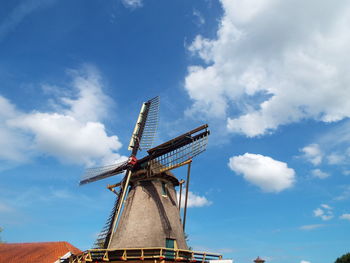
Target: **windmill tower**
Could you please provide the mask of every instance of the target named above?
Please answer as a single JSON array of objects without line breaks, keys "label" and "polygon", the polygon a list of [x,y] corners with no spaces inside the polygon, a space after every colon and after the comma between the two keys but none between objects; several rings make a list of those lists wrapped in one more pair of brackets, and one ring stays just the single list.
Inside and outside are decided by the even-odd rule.
[{"label": "windmill tower", "polygon": [[[119,164],[97,168],[88,169],[80,184],[82,185],[116,175],[125,171],[125,175],[121,182],[106,187],[117,195],[115,204],[104,228],[95,244],[95,248],[84,253],[80,258],[76,258],[77,262],[97,260],[113,261],[135,259],[152,259],[152,262],[159,260],[181,258],[187,261],[196,261],[196,255],[207,257],[222,257],[218,255],[188,251],[184,233],[190,174],[192,158],[205,151],[209,134],[208,125],[203,125],[149,150],[155,135],[158,121],[159,103],[159,96],[143,103],[129,146],[131,154],[128,160]],[[172,174],[171,170],[188,164],[185,203],[183,221],[180,216],[180,205],[177,201],[175,187],[180,186],[180,193],[182,189],[182,183]],[[135,158],[139,149],[148,149],[147,155],[140,159]]]}]

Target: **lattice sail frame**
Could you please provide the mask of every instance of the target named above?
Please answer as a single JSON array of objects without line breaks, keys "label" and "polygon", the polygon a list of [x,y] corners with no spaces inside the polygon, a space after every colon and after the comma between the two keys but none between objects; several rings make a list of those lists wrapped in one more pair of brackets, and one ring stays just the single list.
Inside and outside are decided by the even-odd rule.
[{"label": "lattice sail frame", "polygon": [[142,104],[142,106],[133,132],[130,141],[128,149],[133,150],[134,148],[141,149],[147,149],[151,148],[154,140],[158,125],[159,108],[160,102],[159,95],[158,97],[153,98]]},{"label": "lattice sail frame", "polygon": [[115,216],[117,209],[118,204],[120,200],[119,201],[120,194],[120,190],[119,190],[112,210],[106,222],[104,227],[100,233],[99,234],[92,248],[99,249],[107,248],[107,244],[110,237],[112,231],[111,226]]},{"label": "lattice sail frame", "polygon": [[89,183],[96,181],[118,174],[123,173],[127,167],[128,163],[127,161],[123,161],[118,163],[110,165],[99,167],[90,168],[86,169],[84,173],[80,182],[80,186],[81,185]]},{"label": "lattice sail frame", "polygon": [[[133,154],[137,155],[137,150],[140,148],[144,149],[148,149],[152,146],[156,133],[158,125],[160,100],[159,95],[149,100],[142,105],[141,110],[132,135],[129,146],[129,150],[133,150]],[[124,161],[116,164],[101,167],[91,168],[87,169],[83,175],[79,185],[87,184],[96,181],[118,174],[123,173],[128,167],[128,162]]]},{"label": "lattice sail frame", "polygon": [[203,136],[186,145],[169,152],[154,159],[150,160],[150,166],[153,173],[159,173],[173,169],[181,166],[194,157],[205,151],[208,141],[208,134],[204,134]]},{"label": "lattice sail frame", "polygon": [[146,121],[144,126],[142,135],[140,143],[140,149],[150,149],[152,146],[157,131],[159,118],[159,113],[160,101],[159,96],[156,97],[148,101],[150,104]]}]

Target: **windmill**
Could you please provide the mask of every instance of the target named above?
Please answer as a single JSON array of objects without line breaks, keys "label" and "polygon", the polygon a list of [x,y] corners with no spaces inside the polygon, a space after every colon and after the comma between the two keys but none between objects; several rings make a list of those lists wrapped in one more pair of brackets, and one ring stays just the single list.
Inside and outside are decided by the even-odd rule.
[{"label": "windmill", "polygon": [[[109,251],[113,249],[128,248],[162,247],[188,250],[184,233],[190,174],[192,158],[205,151],[208,137],[210,133],[206,124],[185,133],[155,147],[150,149],[157,131],[159,107],[159,96],[143,103],[130,141],[129,148],[131,154],[127,161],[109,166],[88,169],[80,182],[80,186],[86,184],[110,177],[125,172],[123,179],[118,183],[106,187],[117,195],[114,206],[105,226],[95,244],[95,248]],[[180,185],[180,193],[182,190],[183,180],[179,181],[171,172],[171,170],[188,164],[184,214],[182,224],[180,215],[181,201],[177,203],[175,187]],[[147,149],[147,155],[140,159],[136,157],[139,150]]]}]

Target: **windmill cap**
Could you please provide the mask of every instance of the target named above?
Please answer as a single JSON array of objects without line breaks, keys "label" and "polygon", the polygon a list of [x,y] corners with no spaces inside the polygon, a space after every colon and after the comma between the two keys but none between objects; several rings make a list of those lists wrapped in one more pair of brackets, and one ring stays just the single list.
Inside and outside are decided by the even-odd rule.
[{"label": "windmill cap", "polygon": [[179,184],[179,180],[169,171],[164,172],[160,173],[154,174],[150,176],[147,174],[147,170],[145,169],[141,169],[143,170],[139,170],[134,173],[130,180],[131,183],[134,183],[141,180],[148,180],[156,178],[162,179],[172,182],[174,186],[178,186]]}]

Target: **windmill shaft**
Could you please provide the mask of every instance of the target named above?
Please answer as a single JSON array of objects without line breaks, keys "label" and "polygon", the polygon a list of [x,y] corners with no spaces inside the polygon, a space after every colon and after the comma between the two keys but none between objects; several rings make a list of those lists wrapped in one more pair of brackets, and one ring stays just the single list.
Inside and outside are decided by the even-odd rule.
[{"label": "windmill shaft", "polygon": [[139,117],[136,124],[134,132],[131,139],[133,142],[130,143],[132,150],[132,156],[136,156],[137,153],[140,145],[140,141],[142,137],[145,126],[146,121],[149,110],[149,103],[144,103],[141,109]]},{"label": "windmill shaft", "polygon": [[179,196],[179,213],[181,211],[181,207],[182,195],[182,183],[180,183],[180,189],[179,193],[180,191]]},{"label": "windmill shaft", "polygon": [[185,204],[184,208],[183,225],[183,229],[185,233],[186,216],[187,212],[188,195],[189,191],[190,176],[191,166],[191,161],[188,165],[187,177],[186,184],[186,189]]}]

